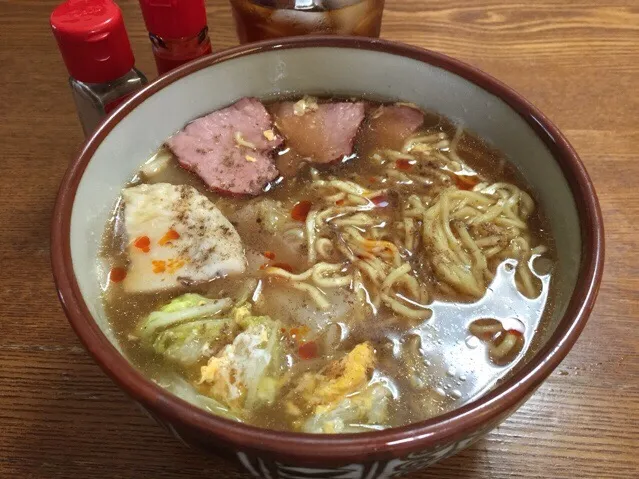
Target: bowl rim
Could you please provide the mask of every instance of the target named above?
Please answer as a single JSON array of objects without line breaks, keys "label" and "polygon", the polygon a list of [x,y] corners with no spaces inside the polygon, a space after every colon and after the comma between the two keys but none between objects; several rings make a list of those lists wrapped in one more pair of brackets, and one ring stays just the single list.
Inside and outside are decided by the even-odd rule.
[{"label": "bowl rim", "polygon": [[[71,325],[88,351],[103,370],[136,401],[171,422],[183,425],[234,449],[259,451],[308,463],[327,460],[340,462],[403,455],[454,441],[487,424],[491,424],[526,400],[566,356],[582,331],[593,308],[603,273],[604,251],[604,235],[602,215],[593,184],[576,152],[554,124],[535,107],[512,89],[479,69],[440,53],[388,40],[333,36],[308,36],[266,41],[232,48],[204,57],[182,66],[157,79],[130,98],[111,114],[88,139],[69,167],[61,183],[52,218],[51,235],[52,269],[60,301]],[[448,413],[405,426],[372,432],[334,435],[297,433],[269,430],[220,418],[180,399],[144,377],[113,346],[97,325],[81,295],[71,261],[70,232],[71,214],[78,186],[85,170],[97,148],[114,127],[141,102],[173,82],[194,72],[225,61],[279,49],[300,49],[317,47],[356,49],[392,54],[426,63],[463,78],[501,99],[526,121],[550,150],[567,180],[578,211],[582,240],[582,258],[576,285],[565,313],[547,343],[515,374],[487,394]]]}]

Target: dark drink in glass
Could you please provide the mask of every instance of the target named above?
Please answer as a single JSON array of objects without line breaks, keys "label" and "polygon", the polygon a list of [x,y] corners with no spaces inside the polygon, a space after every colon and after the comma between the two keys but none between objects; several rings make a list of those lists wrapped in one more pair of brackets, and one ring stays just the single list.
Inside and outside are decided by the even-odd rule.
[{"label": "dark drink in glass", "polygon": [[375,37],[379,36],[384,5],[384,0],[230,0],[237,28],[238,37],[241,43],[291,36],[314,34],[330,34]]}]

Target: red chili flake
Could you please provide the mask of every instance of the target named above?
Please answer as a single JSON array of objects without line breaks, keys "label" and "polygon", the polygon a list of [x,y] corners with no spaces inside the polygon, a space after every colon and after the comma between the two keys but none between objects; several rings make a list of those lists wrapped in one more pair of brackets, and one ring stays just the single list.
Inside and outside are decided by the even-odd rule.
[{"label": "red chili flake", "polygon": [[312,205],[311,201],[305,200],[299,202],[295,204],[291,211],[291,216],[295,221],[305,222]]},{"label": "red chili flake", "polygon": [[169,229],[165,235],[158,241],[159,246],[164,246],[165,244],[169,243],[174,240],[179,239],[180,237],[179,233],[172,229]]},{"label": "red chili flake", "polygon": [[271,260],[275,259],[275,253],[270,251],[265,251],[263,254],[263,256]]},{"label": "red chili flake", "polygon": [[377,182],[377,178],[376,178],[372,176],[368,178],[369,180],[369,182],[373,183]]},{"label": "red chili flake", "polygon": [[292,266],[286,263],[274,263],[271,265],[270,266],[282,269],[287,271],[290,273],[294,272]]},{"label": "red chili flake", "polygon": [[344,198],[336,201],[336,205],[340,206],[344,204],[345,202]]},{"label": "red chili flake", "polygon": [[134,243],[133,243],[135,247],[139,249],[145,253],[148,253],[150,250],[150,240],[148,236],[142,236],[135,239]]},{"label": "red chili flake", "polygon": [[412,168],[412,164],[409,160],[405,159],[398,159],[396,162],[396,167],[401,170],[409,170]]},{"label": "red chili flake", "polygon": [[507,330],[507,333],[509,333],[518,337],[523,337],[523,333],[520,331],[513,329],[509,329],[511,330]]},{"label": "red chili flake", "polygon": [[459,189],[464,190],[470,190],[474,188],[480,181],[478,176],[474,175],[454,175],[454,179],[456,184]]},{"label": "red chili flake", "polygon": [[285,328],[281,328],[280,331],[282,333],[286,333],[286,329]]},{"label": "red chili flake", "polygon": [[298,349],[298,353],[301,359],[306,360],[312,359],[318,357],[318,347],[316,343],[312,341],[302,344]]},{"label": "red chili flake", "polygon": [[375,197],[371,198],[371,200],[376,206],[381,207],[386,207],[389,205],[388,198],[384,195],[380,195]]},{"label": "red chili flake", "polygon": [[110,270],[109,277],[110,281],[116,283],[120,282],[126,278],[127,272],[125,268],[121,267],[115,267]]}]

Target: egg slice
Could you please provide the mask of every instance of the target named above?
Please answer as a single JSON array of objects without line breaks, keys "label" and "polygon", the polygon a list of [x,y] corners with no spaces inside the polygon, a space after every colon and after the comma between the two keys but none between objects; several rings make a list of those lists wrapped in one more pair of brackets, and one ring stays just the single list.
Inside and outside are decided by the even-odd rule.
[{"label": "egg slice", "polygon": [[241,239],[233,226],[210,200],[191,186],[158,183],[134,186],[123,190],[125,227],[128,240],[127,249],[129,259],[128,272],[122,284],[126,292],[154,292],[207,281],[228,275],[243,273],[246,268],[246,258]]}]

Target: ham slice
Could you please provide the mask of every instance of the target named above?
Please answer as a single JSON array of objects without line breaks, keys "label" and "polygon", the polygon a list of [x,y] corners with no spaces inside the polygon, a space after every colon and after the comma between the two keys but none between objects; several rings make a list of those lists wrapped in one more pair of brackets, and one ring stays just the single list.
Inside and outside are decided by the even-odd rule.
[{"label": "ham slice", "polygon": [[364,102],[333,102],[316,104],[309,96],[298,102],[282,102],[274,104],[271,108],[277,127],[286,140],[287,145],[299,159],[315,163],[330,163],[352,154],[354,141],[365,114]]},{"label": "ham slice", "polygon": [[269,182],[278,177],[279,173],[273,161],[274,150],[282,143],[282,138],[273,131],[271,117],[261,102],[254,98],[243,98],[231,106],[214,112],[195,120],[167,141],[167,145],[176,156],[181,166],[195,173],[212,189],[227,193],[255,195],[259,194]]},{"label": "ham slice", "polygon": [[382,148],[386,149],[399,150],[403,147],[405,141],[417,131],[424,123],[424,114],[416,108],[404,105],[384,105],[372,111],[369,119],[367,123],[362,129],[361,137],[362,150],[365,152],[371,152],[376,149]]}]

